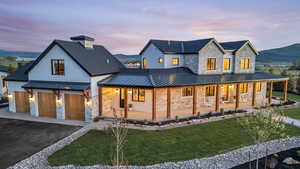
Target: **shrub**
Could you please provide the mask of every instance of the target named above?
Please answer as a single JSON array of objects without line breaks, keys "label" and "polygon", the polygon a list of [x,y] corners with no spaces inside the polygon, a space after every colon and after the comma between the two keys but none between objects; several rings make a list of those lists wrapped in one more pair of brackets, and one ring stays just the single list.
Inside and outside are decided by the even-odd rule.
[{"label": "shrub", "polygon": [[100,116],[96,116],[93,120],[95,122],[97,122],[102,119],[101,118]]},{"label": "shrub", "polygon": [[178,122],[179,120],[178,116],[175,116],[175,121]]},{"label": "shrub", "polygon": [[296,152],[296,156],[300,158],[300,150],[297,150]]},{"label": "shrub", "polygon": [[197,112],[197,117],[199,118],[201,116],[200,112]]},{"label": "shrub", "polygon": [[208,114],[208,118],[210,118],[212,116],[212,112],[209,112]]},{"label": "shrub", "polygon": [[220,110],[221,115],[224,116],[225,114],[224,109],[222,107]]},{"label": "shrub", "polygon": [[144,125],[148,125],[149,123],[147,119],[144,119],[144,123],[143,121]]}]

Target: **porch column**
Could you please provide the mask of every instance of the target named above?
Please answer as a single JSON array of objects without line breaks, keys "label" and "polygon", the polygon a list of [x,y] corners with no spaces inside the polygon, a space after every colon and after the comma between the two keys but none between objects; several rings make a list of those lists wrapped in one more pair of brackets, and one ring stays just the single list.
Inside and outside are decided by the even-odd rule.
[{"label": "porch column", "polygon": [[124,105],[124,117],[127,118],[128,116],[128,89],[126,88],[124,88],[124,98],[125,96]]},{"label": "porch column", "polygon": [[287,102],[288,100],[287,89],[288,91],[288,80],[286,80],[284,81],[284,85],[283,98],[284,102]]},{"label": "porch column", "polygon": [[103,100],[102,94],[103,96],[102,92],[102,88],[100,85],[99,87],[98,90],[99,88],[98,93],[98,98],[99,102],[98,100],[99,104],[99,116],[103,115],[102,114],[103,108],[103,102],[102,98]]},{"label": "porch column", "polygon": [[152,120],[156,120],[156,91],[154,87],[152,90]]},{"label": "porch column", "polygon": [[193,86],[193,115],[195,115],[197,110],[196,111],[197,105],[197,90],[196,86]]},{"label": "porch column", "polygon": [[269,84],[269,93],[268,100],[268,104],[272,104],[272,95],[273,85],[273,81],[270,81]]},{"label": "porch column", "polygon": [[170,118],[171,116],[171,92],[170,88],[167,88],[167,118]]},{"label": "porch column", "polygon": [[253,82],[253,89],[252,102],[252,106],[255,106],[256,92],[256,82]]},{"label": "porch column", "polygon": [[221,85],[217,84],[216,89],[216,100],[215,111],[218,112],[219,110],[219,106],[220,100],[219,102],[220,98],[220,86]]},{"label": "porch column", "polygon": [[238,82],[236,85],[236,100],[235,109],[238,109],[239,108],[240,94],[240,85]]}]

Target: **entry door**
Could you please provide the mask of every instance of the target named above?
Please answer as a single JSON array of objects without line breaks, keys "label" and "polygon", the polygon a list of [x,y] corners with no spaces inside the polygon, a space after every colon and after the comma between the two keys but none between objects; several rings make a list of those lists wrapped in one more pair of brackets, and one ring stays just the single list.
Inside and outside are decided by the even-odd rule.
[{"label": "entry door", "polygon": [[124,89],[121,88],[120,91],[120,108],[124,108],[125,102],[125,93]]},{"label": "entry door", "polygon": [[228,101],[229,97],[229,85],[223,85],[221,89],[221,97],[223,101]]}]

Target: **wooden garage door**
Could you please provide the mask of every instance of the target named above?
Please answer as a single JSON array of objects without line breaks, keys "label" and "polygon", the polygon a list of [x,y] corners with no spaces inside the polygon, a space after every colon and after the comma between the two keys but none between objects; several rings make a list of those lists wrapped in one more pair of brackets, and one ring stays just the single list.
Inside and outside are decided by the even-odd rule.
[{"label": "wooden garage door", "polygon": [[38,93],[38,104],[39,116],[44,117],[49,117],[56,118],[56,106],[55,95],[52,93]]},{"label": "wooden garage door", "polygon": [[29,101],[29,97],[27,92],[15,92],[15,96],[16,110],[17,113],[29,113],[30,111]]},{"label": "wooden garage door", "polygon": [[82,95],[76,94],[65,94],[65,115],[66,119],[71,120],[85,120],[84,105],[84,97]]}]

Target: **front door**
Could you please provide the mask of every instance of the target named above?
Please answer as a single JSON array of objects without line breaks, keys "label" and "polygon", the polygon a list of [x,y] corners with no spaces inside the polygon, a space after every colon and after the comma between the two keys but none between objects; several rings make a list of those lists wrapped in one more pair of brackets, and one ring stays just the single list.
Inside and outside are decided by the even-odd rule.
[{"label": "front door", "polygon": [[124,89],[120,88],[120,108],[124,108],[125,102],[125,94]]},{"label": "front door", "polygon": [[229,95],[229,85],[223,85],[221,89],[221,97],[223,101],[228,101]]}]

